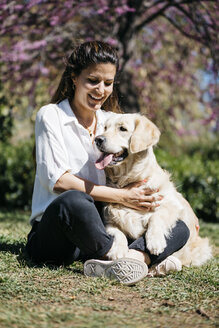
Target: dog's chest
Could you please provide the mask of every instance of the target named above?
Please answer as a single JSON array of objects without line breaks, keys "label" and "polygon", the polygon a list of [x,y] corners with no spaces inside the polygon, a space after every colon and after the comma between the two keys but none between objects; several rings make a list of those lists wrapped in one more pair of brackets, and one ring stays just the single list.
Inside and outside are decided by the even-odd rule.
[{"label": "dog's chest", "polygon": [[127,236],[131,238],[136,239],[143,235],[143,234],[146,230],[148,221],[152,213],[148,213],[137,211],[133,209],[125,207],[121,205],[115,204],[110,204],[112,205],[108,205],[105,209],[105,213],[106,221],[107,225],[115,226],[121,230]]}]

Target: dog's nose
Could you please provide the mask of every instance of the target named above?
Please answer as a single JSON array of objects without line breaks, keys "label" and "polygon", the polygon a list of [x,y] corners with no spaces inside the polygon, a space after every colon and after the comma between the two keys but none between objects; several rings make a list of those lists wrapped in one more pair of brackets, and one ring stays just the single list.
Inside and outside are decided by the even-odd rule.
[{"label": "dog's nose", "polygon": [[101,146],[104,142],[105,141],[105,137],[101,135],[99,137],[98,135],[95,139],[95,142],[97,146],[97,147],[101,147]]}]

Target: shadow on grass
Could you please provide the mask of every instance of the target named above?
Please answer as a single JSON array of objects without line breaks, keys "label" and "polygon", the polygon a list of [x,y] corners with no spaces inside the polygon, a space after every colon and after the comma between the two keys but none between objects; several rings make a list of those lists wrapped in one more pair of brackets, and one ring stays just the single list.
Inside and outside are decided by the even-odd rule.
[{"label": "shadow on grass", "polygon": [[18,262],[24,266],[32,267],[36,266],[36,264],[30,260],[26,251],[25,244],[24,242],[17,242],[1,241],[0,239],[0,252],[7,252],[16,255],[17,257]]},{"label": "shadow on grass", "polygon": [[0,252],[5,252],[10,253],[14,255],[16,255],[18,262],[23,266],[34,267],[35,265],[28,257],[28,255],[27,255],[24,242],[17,242],[1,241],[0,239]]},{"label": "shadow on grass", "polygon": [[61,268],[59,267],[65,267],[66,270],[71,271],[75,273],[82,273],[81,269],[76,268],[72,267],[74,268],[69,267],[69,265],[62,265],[64,264],[57,265],[50,263],[36,263],[30,259],[26,250],[25,243],[23,242],[16,242],[10,243],[12,242],[2,241],[0,239],[0,252],[8,252],[17,256],[17,259],[19,263],[22,267],[37,268],[41,268],[46,267],[50,269],[51,270],[57,270]]},{"label": "shadow on grass", "polygon": [[22,253],[25,249],[25,246],[23,242],[15,242],[11,243],[6,241],[0,241],[0,252],[9,252],[13,254],[18,255]]}]

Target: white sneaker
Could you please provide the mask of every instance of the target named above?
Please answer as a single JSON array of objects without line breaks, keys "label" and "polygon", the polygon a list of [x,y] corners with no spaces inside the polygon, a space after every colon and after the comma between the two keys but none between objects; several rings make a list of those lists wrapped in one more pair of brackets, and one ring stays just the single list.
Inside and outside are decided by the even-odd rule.
[{"label": "white sneaker", "polygon": [[182,264],[180,260],[173,256],[169,256],[163,261],[157,265],[153,266],[149,269],[148,276],[150,277],[163,276],[171,272],[181,271],[182,269]]},{"label": "white sneaker", "polygon": [[108,278],[117,280],[121,283],[128,285],[134,284],[144,278],[148,274],[148,269],[147,265],[143,262],[130,258],[123,258],[113,261],[106,261],[93,259],[89,260],[84,263],[84,274],[87,276],[99,277],[102,276],[108,277]]}]

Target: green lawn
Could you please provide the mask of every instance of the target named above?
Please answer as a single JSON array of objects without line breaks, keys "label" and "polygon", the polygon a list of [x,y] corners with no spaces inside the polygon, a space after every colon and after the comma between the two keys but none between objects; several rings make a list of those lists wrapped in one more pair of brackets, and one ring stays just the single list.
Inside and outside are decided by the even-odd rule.
[{"label": "green lawn", "polygon": [[163,278],[147,278],[132,287],[124,286],[104,278],[88,278],[83,276],[83,266],[79,261],[68,267],[37,267],[25,259],[24,251],[25,239],[29,230],[28,213],[14,212],[0,212],[0,327],[32,328],[39,327],[45,328],[50,327],[54,328],[59,327],[168,327],[219,327],[217,307],[219,302],[217,297],[218,281],[218,265],[219,243],[217,238],[219,234],[219,226],[215,224],[208,224],[201,222],[201,235],[209,237],[214,249],[214,258],[201,268],[183,268],[182,272],[169,275]]}]

